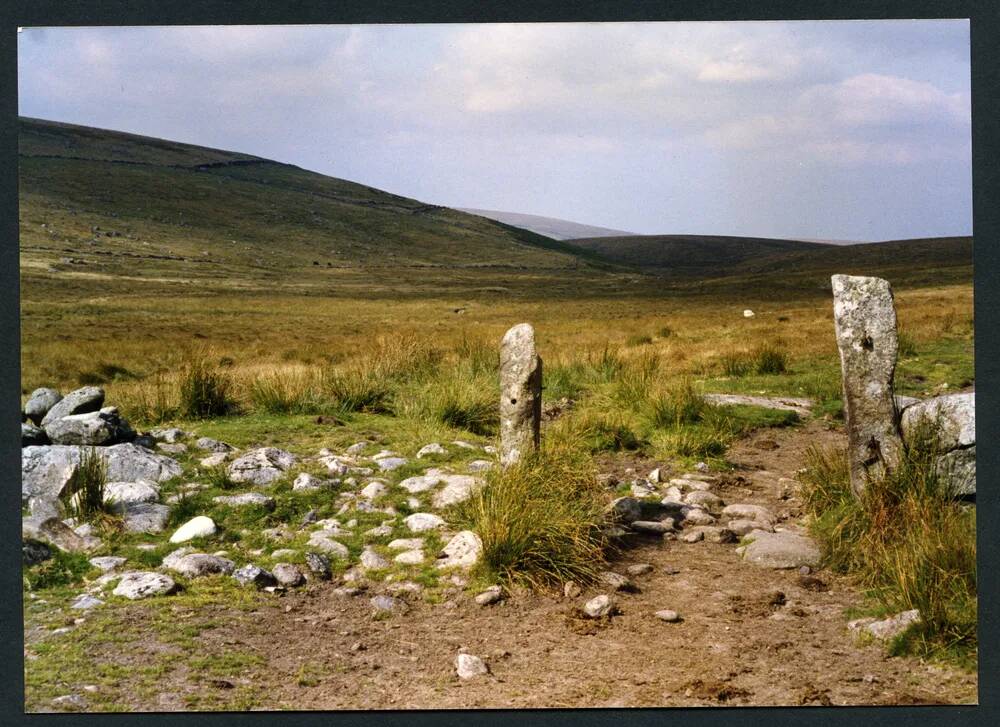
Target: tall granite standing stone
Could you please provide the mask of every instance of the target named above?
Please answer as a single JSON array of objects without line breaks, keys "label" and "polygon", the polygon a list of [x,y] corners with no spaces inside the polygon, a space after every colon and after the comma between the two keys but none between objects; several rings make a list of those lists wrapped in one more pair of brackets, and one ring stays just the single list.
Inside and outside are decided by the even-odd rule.
[{"label": "tall granite standing stone", "polygon": [[533,326],[523,323],[510,328],[502,339],[500,355],[500,377],[501,397],[500,406],[501,464],[508,465],[518,461],[522,455],[537,448],[540,440],[542,362],[536,351]]},{"label": "tall granite standing stone", "polygon": [[834,275],[832,279],[835,327],[842,368],[844,408],[848,432],[848,458],[852,490],[858,495],[864,490],[869,480],[893,469],[901,459],[903,447],[898,428],[896,407],[893,395],[893,380],[898,351],[897,322],[889,281],[874,277]]}]

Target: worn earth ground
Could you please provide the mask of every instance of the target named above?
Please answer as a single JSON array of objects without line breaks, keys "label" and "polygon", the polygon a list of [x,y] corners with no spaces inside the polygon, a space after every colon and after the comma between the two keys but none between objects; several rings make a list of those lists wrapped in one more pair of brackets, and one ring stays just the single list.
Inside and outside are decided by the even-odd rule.
[{"label": "worn earth ground", "polygon": [[[592,587],[573,600],[558,593],[515,592],[495,606],[476,606],[470,594],[457,591],[448,602],[432,604],[413,599],[408,613],[374,618],[367,597],[337,596],[329,583],[263,599],[250,608],[217,603],[196,608],[175,607],[169,616],[191,639],[185,644],[155,625],[159,616],[143,602],[114,609],[110,622],[84,622],[58,638],[32,626],[31,608],[26,615],[26,659],[53,639],[76,639],[83,630],[112,627],[119,639],[86,641],[93,674],[117,675],[94,687],[111,709],[156,711],[229,708],[330,710],[347,709],[824,705],[965,704],[977,702],[976,674],[910,657],[887,657],[884,644],[857,642],[845,625],[864,600],[848,579],[822,569],[805,578],[796,571],[770,571],[742,561],[731,544],[664,542],[649,538],[623,550],[610,566],[620,573],[630,564],[649,563],[653,571],[634,579],[641,592],[615,595],[620,613],[601,622],[579,618],[579,604],[602,589]],[[728,457],[734,468],[718,491],[726,499],[765,505],[791,525],[801,516],[796,492],[782,492],[779,478],[794,478],[810,445],[842,444],[843,433],[818,419],[798,427],[760,430],[733,446]],[[464,682],[455,675],[454,659],[462,647],[488,663],[491,674]],[[211,668],[197,671],[171,657],[186,649],[202,655]],[[602,462],[604,471],[651,465],[623,457]],[[652,615],[665,607],[680,613],[680,623],[664,623]],[[45,703],[33,703],[29,692],[28,710],[49,709]],[[65,683],[66,692],[82,690],[83,684]]]}]

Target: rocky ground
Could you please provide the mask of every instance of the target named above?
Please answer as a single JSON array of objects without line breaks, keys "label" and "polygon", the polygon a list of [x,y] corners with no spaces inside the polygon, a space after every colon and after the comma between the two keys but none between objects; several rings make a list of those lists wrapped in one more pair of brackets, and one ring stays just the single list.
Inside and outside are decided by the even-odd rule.
[{"label": "rocky ground", "polygon": [[[200,583],[220,583],[217,596],[161,596],[129,601],[92,587],[93,596],[113,602],[84,610],[27,602],[25,651],[29,710],[340,709],[402,709],[409,708],[976,703],[977,675],[907,657],[887,657],[883,643],[849,631],[850,611],[863,605],[861,596],[844,577],[798,565],[815,561],[814,545],[802,534],[796,477],[808,446],[841,443],[843,434],[814,419],[804,426],[759,431],[730,450],[731,472],[706,474],[662,471],[643,482],[656,463],[617,455],[602,461],[602,471],[624,482],[639,479],[634,495],[652,491],[704,504],[676,514],[682,528],[666,537],[634,523],[608,570],[620,576],[576,592],[478,594],[486,589],[456,571],[425,591],[417,579],[366,579],[364,550],[358,565],[326,582],[301,565],[309,582],[270,593],[244,587],[234,596],[226,587],[233,566],[188,563]],[[90,668],[57,672],[46,690],[36,686],[47,655],[72,641]],[[370,551],[375,572],[394,552],[382,547]],[[335,539],[337,528],[326,525],[308,537]],[[434,490],[410,496],[440,500],[447,487]],[[251,584],[258,575],[244,568],[241,582]],[[170,567],[147,571],[179,577]],[[621,500],[618,509],[628,511],[634,500]],[[261,560],[274,576],[280,569]]]}]

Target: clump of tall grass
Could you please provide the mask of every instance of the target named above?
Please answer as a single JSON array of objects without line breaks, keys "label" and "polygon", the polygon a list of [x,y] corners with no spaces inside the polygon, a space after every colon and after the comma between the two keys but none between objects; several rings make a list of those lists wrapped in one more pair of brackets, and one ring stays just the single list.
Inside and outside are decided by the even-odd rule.
[{"label": "clump of tall grass", "polygon": [[79,521],[87,521],[110,514],[110,508],[105,502],[105,488],[107,481],[107,464],[95,448],[91,447],[82,450],[79,464],[73,473],[64,491],[64,504],[68,512]]},{"label": "clump of tall grass", "polygon": [[900,330],[897,337],[898,343],[898,354],[902,357],[913,357],[918,355],[918,351],[915,339],[907,330]]},{"label": "clump of tall grass", "polygon": [[495,375],[471,373],[469,364],[460,364],[431,381],[417,385],[413,385],[397,394],[399,411],[410,416],[427,417],[449,426],[486,436],[495,434],[499,426],[499,402],[498,383]]},{"label": "clump of tall grass", "polygon": [[350,368],[333,370],[326,375],[323,388],[335,407],[347,412],[392,413],[392,400],[394,389],[389,379],[379,371],[355,366]]},{"label": "clump of tall grass", "polygon": [[225,415],[233,409],[233,403],[230,398],[231,381],[229,376],[210,364],[204,358],[197,358],[188,362],[180,382],[180,415],[193,419],[208,418]]},{"label": "clump of tall grass", "polygon": [[308,414],[320,412],[324,407],[321,393],[314,377],[301,373],[290,373],[272,372],[252,378],[247,386],[247,394],[252,408],[257,411],[272,414]]},{"label": "clump of tall grass", "polygon": [[177,379],[165,377],[160,371],[151,377],[141,381],[131,382],[115,389],[115,401],[125,417],[131,422],[153,425],[176,418],[180,410],[180,391]]},{"label": "clump of tall grass", "polygon": [[650,396],[650,392],[656,383],[660,367],[659,357],[651,352],[623,363],[620,368],[614,386],[613,394],[615,402],[620,406],[632,410],[638,410]]},{"label": "clump of tall grass", "polygon": [[458,359],[474,376],[496,374],[499,370],[499,349],[497,343],[483,338],[472,338],[464,334],[455,349],[455,353]]},{"label": "clump of tall grass", "polygon": [[630,347],[634,347],[652,344],[653,340],[651,336],[643,334],[634,334],[636,335],[631,335],[626,338],[625,345]]},{"label": "clump of tall grass", "polygon": [[724,375],[731,377],[738,378],[754,373],[762,375],[783,373],[787,370],[788,358],[787,352],[777,343],[765,343],[758,346],[753,351],[736,351],[723,354],[719,359]]},{"label": "clump of tall grass", "polygon": [[855,496],[850,487],[846,455],[842,450],[810,450],[803,491],[806,508],[812,517],[811,528],[823,544],[826,559],[833,569],[855,575],[870,595],[884,608],[891,611],[919,609],[922,623],[912,628],[900,645],[927,654],[958,651],[969,658],[976,646],[977,592],[975,511],[952,499],[935,468],[938,449],[929,428],[908,447],[899,466],[885,476],[870,481],[860,496]]},{"label": "clump of tall grass", "polygon": [[563,446],[546,446],[509,467],[493,470],[487,475],[485,485],[457,507],[456,520],[478,534],[483,544],[482,558],[477,568],[489,577],[508,583],[519,583],[537,587],[557,585],[569,580],[587,583],[595,580],[605,561],[606,540],[600,528],[603,520],[604,493],[598,483],[589,456],[579,450]]},{"label": "clump of tall grass", "polygon": [[543,380],[543,395],[546,400],[558,400],[563,398],[576,399],[584,389],[586,374],[585,365],[579,361],[572,361],[568,363],[560,363],[550,366],[546,364]]},{"label": "clump of tall grass", "polygon": [[626,364],[617,348],[606,345],[599,351],[588,351],[585,358],[585,364],[587,368],[588,377],[591,381],[599,383],[606,383],[614,381],[619,377]]},{"label": "clump of tall grass", "polygon": [[648,445],[648,441],[639,433],[625,413],[618,411],[596,411],[591,409],[579,413],[574,416],[559,422],[558,426],[549,429],[546,436],[558,441],[568,442],[591,453],[606,451],[640,451]]},{"label": "clump of tall grass", "polygon": [[697,390],[689,379],[685,379],[671,388],[654,392],[648,399],[648,418],[651,426],[655,428],[667,428],[696,423],[703,419],[709,406],[702,395]]}]

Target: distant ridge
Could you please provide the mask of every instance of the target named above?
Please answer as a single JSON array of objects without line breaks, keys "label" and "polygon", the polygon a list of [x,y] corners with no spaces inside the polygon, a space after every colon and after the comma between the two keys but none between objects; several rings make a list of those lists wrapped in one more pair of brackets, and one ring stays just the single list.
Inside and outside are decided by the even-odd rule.
[{"label": "distant ridge", "polygon": [[481,216],[530,231],[559,241],[580,238],[623,236],[630,236],[634,233],[602,227],[587,225],[560,219],[528,214],[467,208],[455,208],[462,212]]}]

